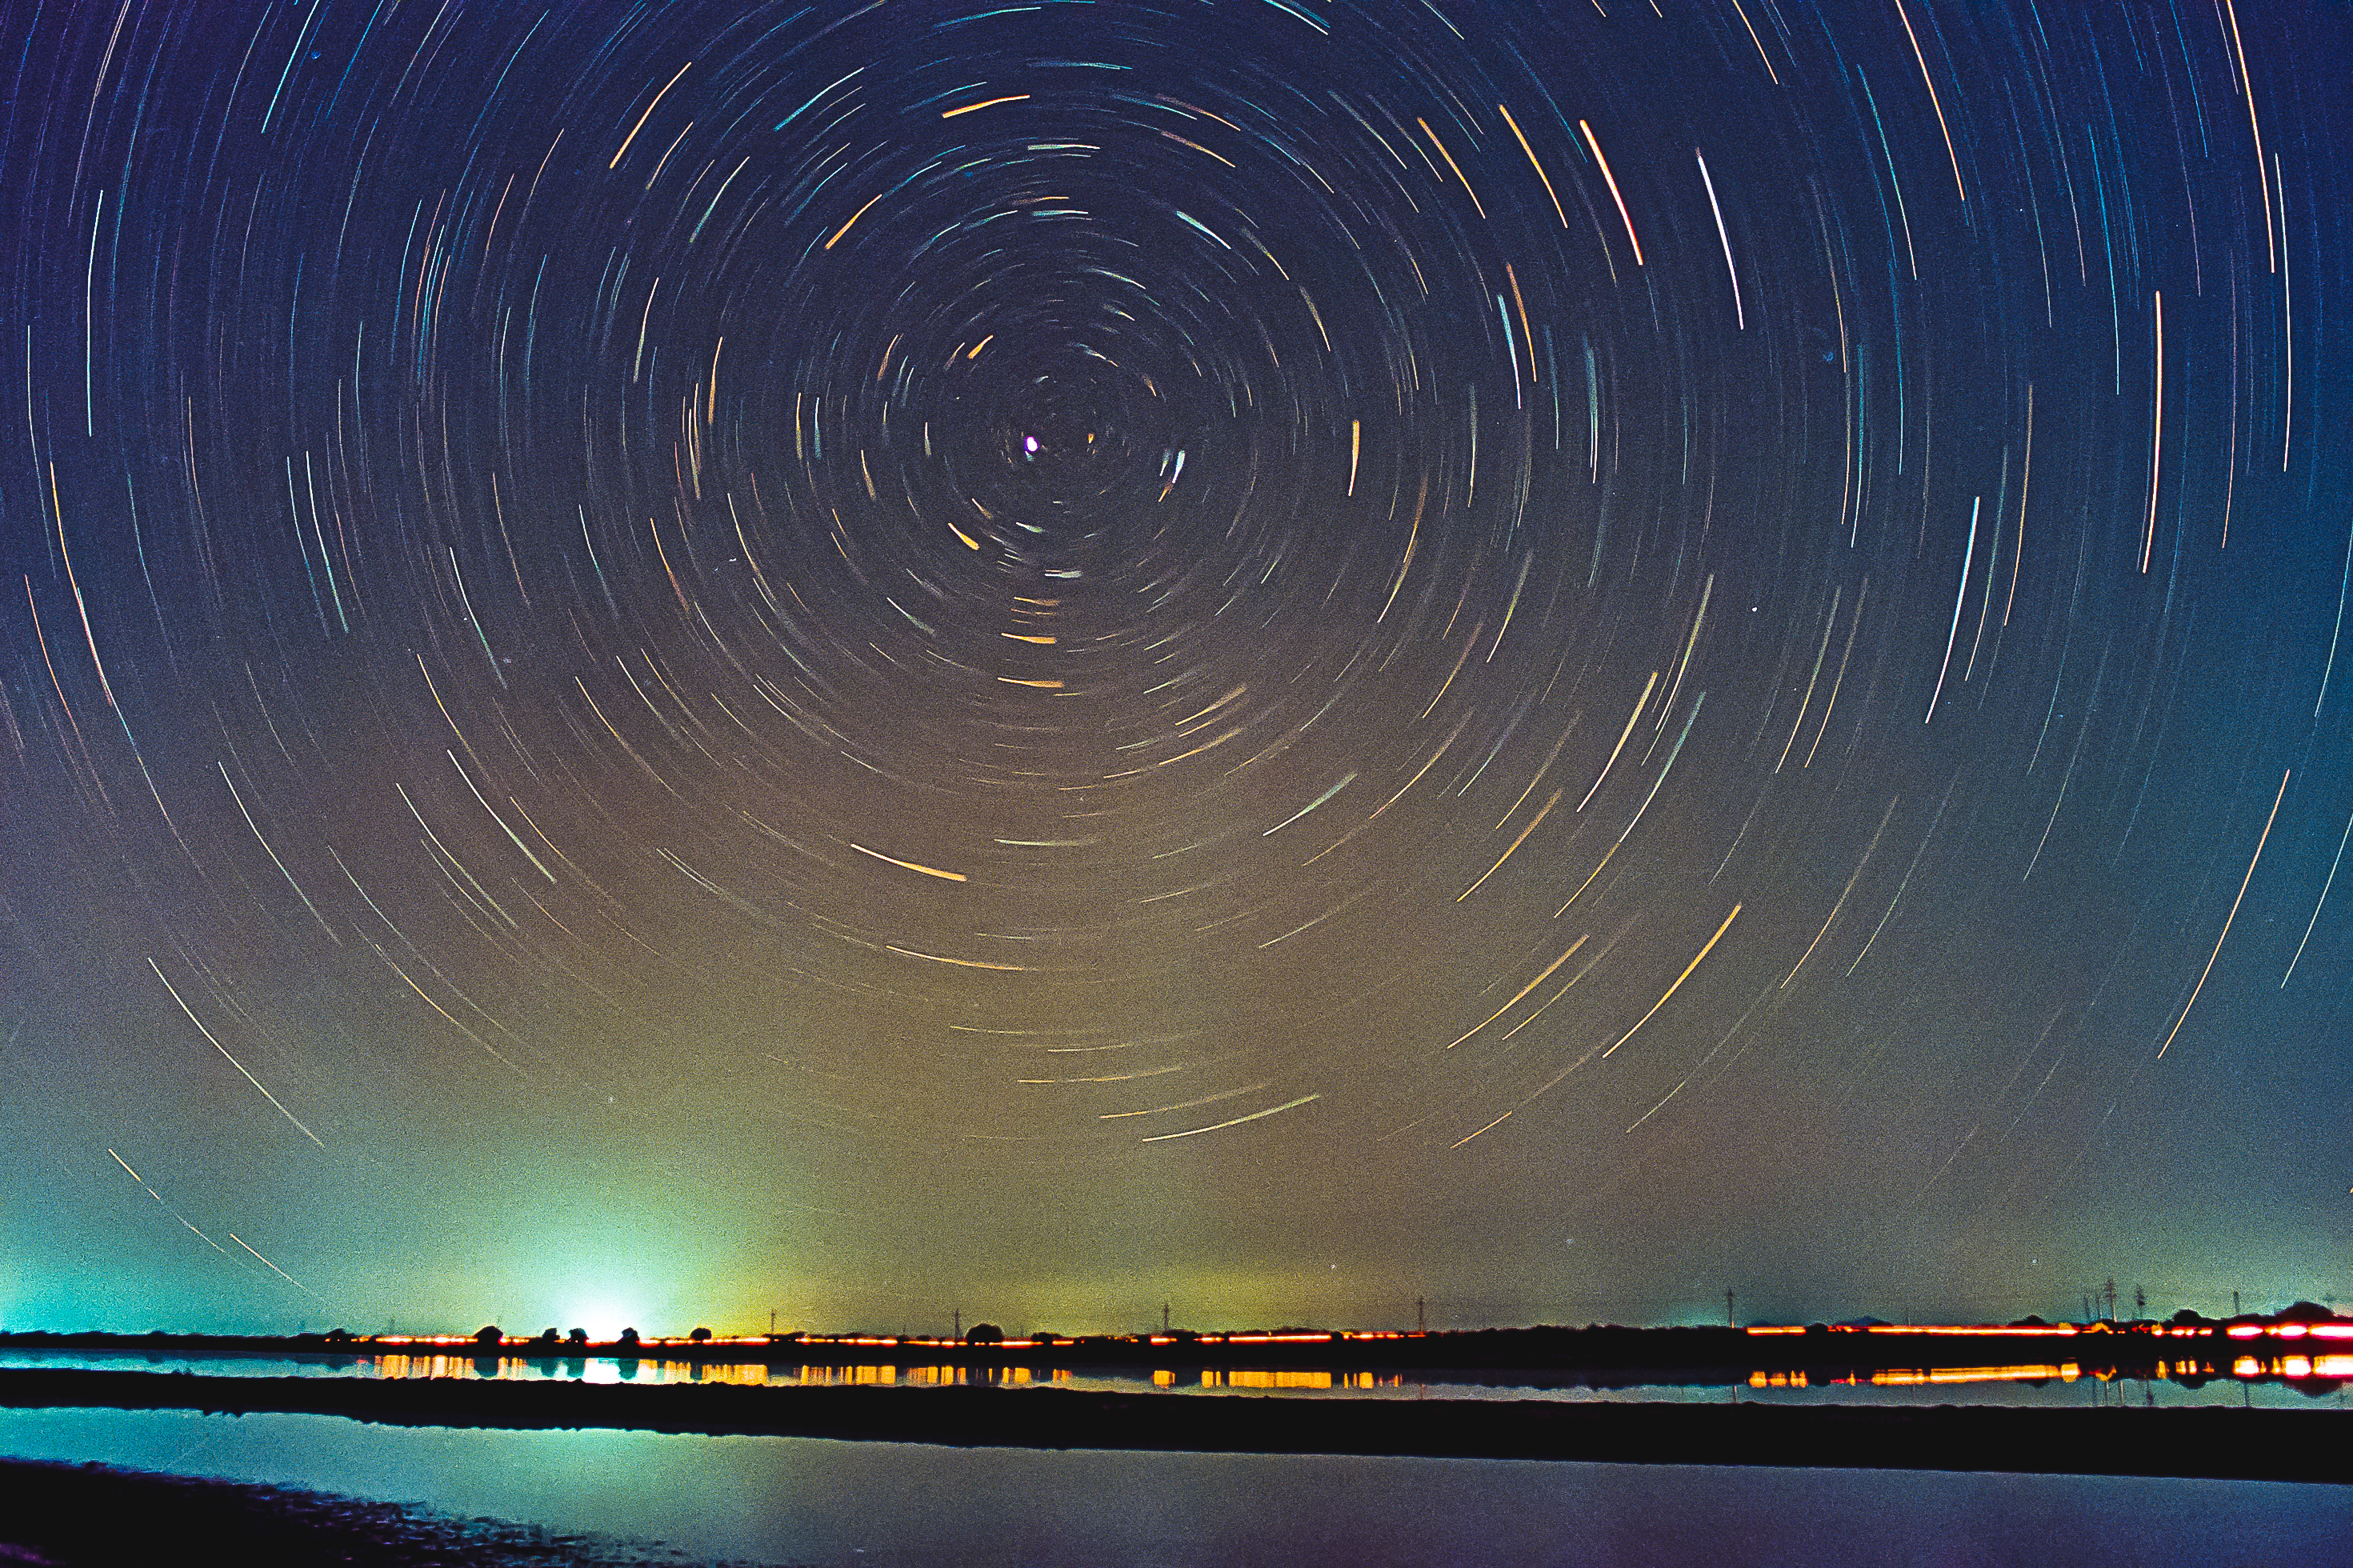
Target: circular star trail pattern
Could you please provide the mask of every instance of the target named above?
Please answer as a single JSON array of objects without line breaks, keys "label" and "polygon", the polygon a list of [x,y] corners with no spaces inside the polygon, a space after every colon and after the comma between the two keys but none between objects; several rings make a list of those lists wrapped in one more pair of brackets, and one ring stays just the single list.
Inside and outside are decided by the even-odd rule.
[{"label": "circular star trail pattern", "polygon": [[[1052,1310],[1081,1278],[1341,1313],[1429,1289],[1504,1314],[1662,1316],[1733,1282],[1796,1309],[1909,1291],[1993,1310],[2072,1305],[2084,1270],[2211,1292],[2227,1259],[2284,1281],[2345,1233],[2348,715],[2341,19],[2178,6],[1478,5],[1454,0],[1020,5],[163,6],[16,5],[6,23],[13,453],[0,467],[16,606],[5,615],[11,1138],[34,1150],[23,1310],[73,1315],[150,1295],[227,1312],[470,1309],[461,1264],[512,1244],[497,1205],[543,1191],[547,1256],[480,1264],[549,1311],[614,1275],[851,1310],[922,1275],[970,1279]],[[619,1203],[665,1222],[621,1244],[596,1225]],[[693,1223],[691,1194],[726,1197],[729,1236]]]}]

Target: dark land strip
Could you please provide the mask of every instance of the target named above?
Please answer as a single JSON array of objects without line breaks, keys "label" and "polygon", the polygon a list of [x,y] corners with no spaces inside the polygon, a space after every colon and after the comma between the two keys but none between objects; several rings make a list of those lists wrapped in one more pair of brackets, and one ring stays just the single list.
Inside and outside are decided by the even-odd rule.
[{"label": "dark land strip", "polygon": [[2341,1412],[2229,1409],[2031,1409],[1978,1406],[1788,1406],[1766,1405],[1100,1394],[1056,1389],[794,1387],[686,1384],[643,1386],[471,1379],[254,1378],[37,1369],[0,1371],[0,1407],[185,1410],[223,1414],[305,1413],[390,1425],[518,1429],[617,1428],[673,1434],[787,1436],[957,1446],[1567,1460],[1595,1462],[1992,1471],[2353,1483],[2353,1427]]}]

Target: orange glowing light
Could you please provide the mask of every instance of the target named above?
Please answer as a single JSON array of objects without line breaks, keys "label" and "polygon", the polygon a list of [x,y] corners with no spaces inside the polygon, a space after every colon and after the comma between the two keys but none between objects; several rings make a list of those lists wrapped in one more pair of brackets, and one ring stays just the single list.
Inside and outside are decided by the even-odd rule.
[{"label": "orange glowing light", "polygon": [[2073,1324],[2063,1323],[2055,1325],[2000,1326],[1997,1325],[1909,1325],[1878,1324],[1867,1325],[1865,1331],[1876,1334],[1924,1334],[1966,1336],[2028,1337],[2073,1336],[2084,1331]]},{"label": "orange glowing light", "polygon": [[1894,1369],[1873,1372],[1870,1382],[1875,1386],[1911,1386],[1960,1384],[1996,1382],[2020,1382],[2058,1378],[2072,1382],[2077,1368],[2052,1363],[2000,1366],[1925,1369]]}]

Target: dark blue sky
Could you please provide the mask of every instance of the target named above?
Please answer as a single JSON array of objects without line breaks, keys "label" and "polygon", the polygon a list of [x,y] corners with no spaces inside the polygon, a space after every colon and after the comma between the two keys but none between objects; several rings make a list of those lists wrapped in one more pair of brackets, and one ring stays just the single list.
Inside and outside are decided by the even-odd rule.
[{"label": "dark blue sky", "polygon": [[2110,1275],[2167,1310],[2343,1295],[2353,1224],[2348,577],[2346,17],[2340,6],[1533,5],[1314,0],[955,5],[157,5],[7,6],[1,520],[15,609],[0,608],[5,947],[0,951],[0,1323],[12,1328],[528,1323],[937,1328],[954,1304],[1027,1328],[1325,1321],[1671,1321],[1743,1308],[1782,1317],[2064,1314]]}]

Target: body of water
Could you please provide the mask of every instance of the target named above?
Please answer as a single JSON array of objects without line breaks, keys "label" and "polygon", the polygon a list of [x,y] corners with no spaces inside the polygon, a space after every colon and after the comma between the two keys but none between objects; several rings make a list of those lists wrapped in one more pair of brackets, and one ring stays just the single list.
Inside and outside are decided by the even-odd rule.
[{"label": "body of water", "polygon": [[1435,1568],[1443,1565],[1772,1564],[1781,1568],[2027,1563],[2241,1564],[2342,1562],[2353,1535],[2353,1488],[2253,1482],[1326,1457],[970,1449],[766,1437],[700,1437],[598,1431],[514,1433],[370,1426],[326,1416],[0,1410],[0,1453],[291,1486],[577,1531],[660,1542],[696,1557],[878,1568]]},{"label": "body of water", "polygon": [[2237,1358],[2229,1363],[2168,1366],[2165,1377],[2103,1376],[2069,1363],[1917,1371],[1894,1367],[1831,1381],[1799,1372],[1766,1372],[1717,1381],[1632,1383],[1593,1388],[1561,1369],[1445,1373],[1231,1367],[1176,1370],[978,1368],[916,1362],[871,1365],[742,1364],[686,1359],[473,1355],[445,1347],[435,1351],[357,1357],[243,1354],[200,1357],[129,1352],[0,1350],[0,1367],[178,1372],[223,1376],[443,1377],[581,1381],[597,1384],[720,1383],[775,1386],[952,1386],[979,1383],[1011,1388],[1045,1387],[1097,1392],[1466,1399],[1754,1401],[1779,1404],[1812,1404],[2192,1406],[2223,1405],[2279,1408],[2353,1408],[2345,1381],[2353,1378],[2353,1356]]}]

